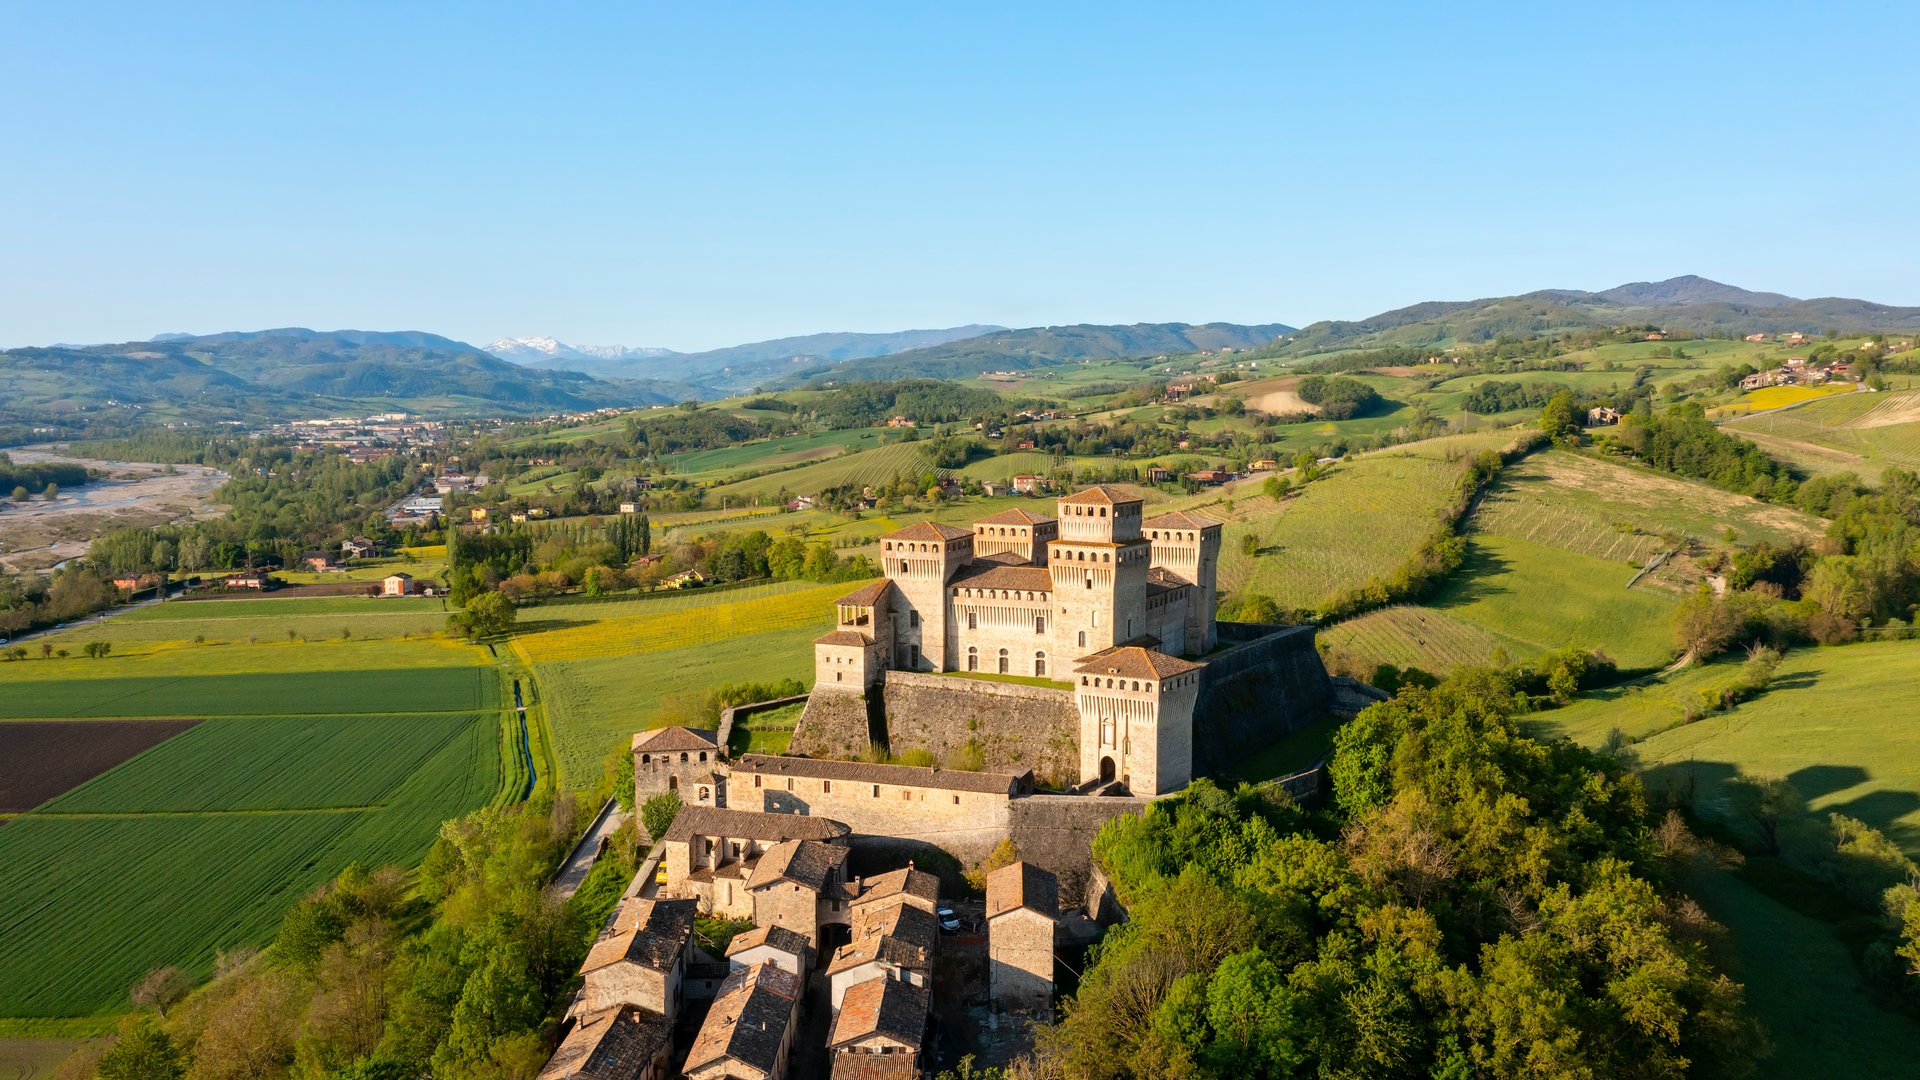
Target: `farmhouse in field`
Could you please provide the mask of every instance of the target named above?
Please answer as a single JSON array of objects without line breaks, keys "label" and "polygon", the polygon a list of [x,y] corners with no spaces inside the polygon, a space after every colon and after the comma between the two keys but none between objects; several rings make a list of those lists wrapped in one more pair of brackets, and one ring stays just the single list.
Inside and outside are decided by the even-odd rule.
[{"label": "farmhouse in field", "polygon": [[395,572],[382,579],[381,596],[394,597],[411,595],[414,591],[415,583],[412,576],[404,572]]}]

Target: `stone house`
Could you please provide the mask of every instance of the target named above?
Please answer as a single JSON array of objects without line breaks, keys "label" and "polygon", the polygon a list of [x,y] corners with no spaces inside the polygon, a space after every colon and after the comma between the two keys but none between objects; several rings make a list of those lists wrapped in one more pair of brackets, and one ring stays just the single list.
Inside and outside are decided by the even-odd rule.
[{"label": "stone house", "polygon": [[625,900],[601,938],[593,945],[581,967],[583,983],[573,1010],[586,1016],[624,1005],[641,1007],[671,1019],[678,1015],[687,967],[692,959],[692,935],[696,904],[690,900],[651,900],[632,896]]},{"label": "stone house", "polygon": [[356,536],[342,543],[341,548],[343,557],[350,558],[369,558],[379,554],[379,546],[375,541],[363,536]]},{"label": "stone house", "polygon": [[725,788],[716,775],[716,765],[725,757],[712,732],[674,726],[635,733],[632,740],[636,805],[656,795],[671,791],[679,793],[683,802],[692,805],[726,806]]},{"label": "stone house", "polygon": [[811,967],[813,952],[810,941],[805,935],[779,925],[761,925],[735,936],[726,950],[726,959],[733,970],[769,963],[804,979]]},{"label": "stone house", "polygon": [[982,772],[746,753],[733,763],[728,777],[725,806],[774,813],[822,815],[844,822],[858,835],[892,836],[983,828],[1005,829],[1010,819],[1009,801],[1034,792],[1032,772]]},{"label": "stone house", "polygon": [[802,989],[800,977],[771,964],[761,964],[734,972],[727,977],[698,1032],[684,1066],[684,1075],[690,1080],[782,1080],[786,1074],[787,1060]]},{"label": "stone house", "polygon": [[[834,1077],[842,1076],[842,1060],[866,1057],[888,1058],[903,1064],[908,1071],[894,1074],[913,1076],[924,1045],[932,994],[927,986],[879,976],[849,988],[839,1006],[828,1042],[835,1062]],[[847,1075],[856,1071],[850,1062]],[[900,1068],[901,1064],[890,1064],[890,1068]]]},{"label": "stone house", "polygon": [[856,917],[863,913],[879,911],[894,905],[903,904],[917,908],[929,914],[934,914],[938,906],[939,880],[935,875],[918,869],[910,863],[907,867],[879,875],[855,880],[852,907]]},{"label": "stone house", "polygon": [[848,919],[848,893],[846,879],[848,847],[811,840],[788,840],[773,845],[759,858],[747,883],[755,925],[762,927],[781,927],[803,936],[810,946],[819,947],[822,925],[847,923]]},{"label": "stone house", "polygon": [[748,920],[754,917],[753,895],[747,887],[762,856],[772,847],[788,840],[812,840],[839,846],[846,845],[849,828],[843,823],[823,817],[760,813],[690,805],[682,810],[662,840],[667,881],[659,890],[664,897],[696,899],[700,911],[724,918]]},{"label": "stone house", "polygon": [[634,1006],[619,1006],[583,1017],[575,1022],[538,1076],[538,1080],[667,1080],[671,1075],[672,1023],[660,1014]]},{"label": "stone house", "polygon": [[826,969],[833,1008],[838,1009],[847,991],[869,979],[886,978],[924,986],[929,983],[940,931],[937,919],[931,912],[901,902],[855,913],[851,941],[837,949]]},{"label": "stone house", "polygon": [[998,1009],[1050,1016],[1054,989],[1054,950],[1058,913],[1059,881],[1047,871],[1022,860],[996,870],[988,876],[986,893],[991,997]]}]

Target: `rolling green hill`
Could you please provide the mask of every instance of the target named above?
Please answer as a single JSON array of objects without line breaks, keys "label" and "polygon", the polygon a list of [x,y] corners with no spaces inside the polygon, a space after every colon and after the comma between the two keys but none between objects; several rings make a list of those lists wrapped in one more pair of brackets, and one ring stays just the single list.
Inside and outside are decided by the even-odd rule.
[{"label": "rolling green hill", "polygon": [[1183,355],[1226,348],[1245,349],[1266,345],[1294,329],[1283,324],[1244,325],[1225,323],[1192,324],[1166,323],[1160,324],[1049,326],[995,332],[943,345],[900,352],[888,356],[848,361],[794,376],[787,382],[817,384],[824,381],[863,381],[925,376],[956,378],[978,375],[982,370],[1021,370],[1082,360]]},{"label": "rolling green hill", "polygon": [[437,413],[520,415],[611,406],[665,403],[683,396],[684,388],[670,383],[614,382],[571,372],[537,371],[507,363],[468,345],[426,333],[281,329],[108,345],[32,347],[0,351],[0,397],[9,411],[28,416],[118,415],[124,418],[213,420],[279,418],[319,412],[386,407]]},{"label": "rolling green hill", "polygon": [[1844,330],[1920,331],[1920,308],[1890,306],[1846,298],[1798,299],[1772,293],[1757,293],[1690,275],[1651,283],[1634,283],[1599,292],[1545,290],[1514,296],[1464,301],[1426,302],[1388,311],[1360,321],[1319,321],[1291,336],[1282,353],[1296,355],[1365,347],[1488,342],[1502,335],[1526,336],[1585,328],[1648,324],[1699,334]]}]

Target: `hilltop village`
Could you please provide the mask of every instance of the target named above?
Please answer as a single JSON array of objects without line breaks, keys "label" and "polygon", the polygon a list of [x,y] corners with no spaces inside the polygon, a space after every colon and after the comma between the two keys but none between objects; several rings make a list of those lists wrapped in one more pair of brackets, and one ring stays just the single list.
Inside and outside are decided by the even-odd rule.
[{"label": "hilltop village", "polygon": [[[1090,940],[1119,913],[1088,852],[1092,835],[1104,821],[1184,788],[1197,774],[1196,739],[1235,737],[1217,713],[1236,680],[1281,678],[1296,685],[1262,720],[1270,736],[1325,714],[1334,692],[1303,627],[1254,627],[1225,642],[1213,618],[1221,524],[1184,513],[1145,517],[1139,495],[1097,484],[1059,498],[1052,519],[1015,509],[978,520],[970,530],[920,521],[880,538],[885,578],[839,599],[836,628],[815,641],[815,681],[793,741],[828,753],[727,756],[725,734],[672,727],[641,732],[632,741],[636,804],[668,792],[683,802],[587,958],[561,1043],[541,1077],[784,1077],[803,1029],[823,1036],[835,1078],[917,1078],[931,1059],[935,970],[985,937],[984,985],[971,987],[1017,1042],[1025,1021],[1052,1016],[1057,946]],[[985,874],[985,905],[969,939],[939,876],[915,865],[915,855],[976,864],[1008,840],[1022,856]],[[848,760],[867,748],[928,739],[984,738],[994,765],[974,771]],[[693,924],[699,915],[752,923],[716,957],[696,944]],[[1036,781],[1036,767],[1053,771],[1055,791]],[[1012,721],[998,728],[978,721],[996,714]]]}]

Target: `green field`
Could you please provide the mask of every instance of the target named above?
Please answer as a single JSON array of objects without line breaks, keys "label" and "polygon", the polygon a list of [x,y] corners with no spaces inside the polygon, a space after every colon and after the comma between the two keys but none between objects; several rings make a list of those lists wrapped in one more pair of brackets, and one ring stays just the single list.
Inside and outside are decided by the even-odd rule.
[{"label": "green field", "polygon": [[1497,649],[1506,647],[1499,637],[1435,608],[1412,605],[1395,605],[1332,625],[1319,633],[1320,641],[1328,647],[1328,663],[1364,679],[1381,663],[1401,668],[1414,667],[1433,673],[1487,663]]},{"label": "green field", "polygon": [[736,719],[728,741],[728,753],[737,756],[745,753],[786,754],[794,730],[806,703],[795,703]]},{"label": "green field", "polygon": [[763,498],[785,491],[795,494],[810,494],[824,489],[849,485],[861,486],[889,483],[897,476],[917,478],[928,472],[944,475],[947,471],[936,469],[926,457],[923,443],[896,442],[839,456],[825,461],[718,486],[709,491],[708,501]]},{"label": "green field", "polygon": [[499,707],[499,680],[492,668],[371,668],[348,671],[231,674],[176,677],[160,675],[104,677],[91,670],[72,678],[6,678],[17,670],[48,668],[112,668],[120,663],[112,659],[22,662],[0,668],[0,718],[111,717],[181,717],[235,715],[297,715],[316,706],[339,712],[469,712]]},{"label": "green field", "polygon": [[886,428],[858,428],[792,436],[744,443],[721,448],[668,455],[665,460],[676,476],[697,481],[711,481],[747,471],[762,471],[832,458],[841,454],[875,447],[891,433]]},{"label": "green field", "polygon": [[60,1017],[119,1011],[133,982],[156,965],[175,964],[204,976],[218,952],[267,940],[288,905],[350,864],[412,863],[431,845],[441,822],[487,802],[503,785],[498,714],[455,717],[302,717],[281,723],[259,720],[215,721],[123,764],[38,811],[13,818],[0,834],[0,1017]]},{"label": "green field", "polygon": [[1771,453],[1817,474],[1852,470],[1871,482],[1886,466],[1920,470],[1920,393],[1906,390],[1881,394],[1853,394],[1826,398],[1799,407],[1728,422],[1724,429],[1751,439]]}]

